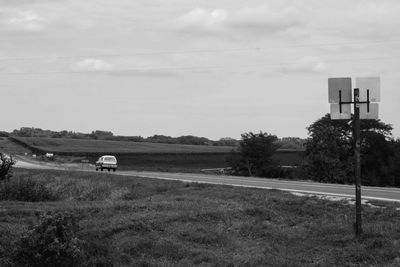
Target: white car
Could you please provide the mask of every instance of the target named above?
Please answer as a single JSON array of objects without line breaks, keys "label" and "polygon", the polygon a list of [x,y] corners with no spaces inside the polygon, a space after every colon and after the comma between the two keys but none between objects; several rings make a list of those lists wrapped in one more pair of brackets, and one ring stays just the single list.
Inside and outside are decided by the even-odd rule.
[{"label": "white car", "polygon": [[109,170],[108,171],[112,170],[115,172],[117,168],[117,160],[115,156],[109,155],[104,155],[97,160],[95,164],[96,170],[97,171],[100,169],[102,171],[105,169]]}]

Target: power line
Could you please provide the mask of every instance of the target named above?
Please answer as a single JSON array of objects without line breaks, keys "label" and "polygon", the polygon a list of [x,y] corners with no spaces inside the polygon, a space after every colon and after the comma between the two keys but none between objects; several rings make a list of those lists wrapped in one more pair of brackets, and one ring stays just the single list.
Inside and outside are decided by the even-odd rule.
[{"label": "power line", "polygon": [[60,59],[87,58],[91,58],[95,57],[99,58],[104,57],[121,57],[134,56],[157,55],[168,55],[179,54],[214,53],[242,52],[259,52],[259,53],[273,49],[282,49],[308,47],[324,47],[335,46],[358,45],[375,45],[391,43],[396,43],[400,42],[400,39],[395,39],[391,40],[370,42],[350,42],[336,43],[302,44],[297,45],[277,46],[263,47],[265,46],[255,47],[229,48],[203,49],[184,50],[166,51],[158,51],[123,53],[99,54],[93,54],[66,56],[54,56],[20,57],[14,57],[0,58],[0,61],[19,60],[17,61],[40,59],[51,59],[55,60]]},{"label": "power line", "polygon": [[[289,61],[285,62],[265,63],[250,64],[246,64],[226,66],[204,66],[176,67],[172,66],[168,67],[152,67],[138,68],[115,70],[86,70],[72,71],[74,70],[66,71],[57,71],[35,72],[0,72],[0,75],[34,75],[57,74],[89,74],[108,73],[113,74],[132,72],[162,71],[169,70],[174,70],[193,71],[216,70],[226,70],[231,69],[252,67],[269,66],[283,66],[299,64],[307,64],[320,63],[320,61]],[[358,58],[336,59],[326,60],[323,62],[335,62],[368,61],[391,60],[396,60],[400,58],[400,56],[395,57],[380,57],[362,58]]]}]

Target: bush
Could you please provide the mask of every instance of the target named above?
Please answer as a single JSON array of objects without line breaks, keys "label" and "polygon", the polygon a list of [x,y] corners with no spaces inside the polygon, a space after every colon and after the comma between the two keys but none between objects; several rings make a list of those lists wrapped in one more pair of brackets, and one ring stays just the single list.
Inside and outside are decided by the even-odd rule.
[{"label": "bush", "polygon": [[277,136],[261,132],[257,134],[250,132],[242,134],[242,138],[240,142],[239,150],[238,154],[234,153],[227,159],[227,163],[232,167],[232,173],[235,175],[239,175],[263,177],[273,177],[278,171],[275,160],[272,159],[272,156],[276,151],[278,147],[275,143]]},{"label": "bush", "polygon": [[21,238],[17,243],[16,248],[13,254],[13,260],[22,266],[39,266],[43,267],[50,266],[79,266],[83,258],[83,252],[81,248],[84,243],[75,236],[78,229],[78,225],[75,217],[69,212],[64,213],[48,213],[40,217],[39,223],[30,230],[23,234]]},{"label": "bush", "polygon": [[14,179],[9,182],[5,183],[0,183],[0,200],[29,201],[27,202],[49,201],[53,201],[58,199],[57,195],[52,193],[46,186],[44,182],[34,180],[31,178],[21,178],[19,179]]},{"label": "bush", "polygon": [[128,189],[120,188],[109,182],[92,180],[86,179],[76,179],[65,177],[55,177],[46,183],[46,187],[55,195],[64,200],[92,201],[123,198],[119,195],[124,193]]},{"label": "bush", "polygon": [[0,152],[0,181],[6,181],[8,182],[13,175],[12,168],[13,165],[15,165],[16,161],[13,157]]}]

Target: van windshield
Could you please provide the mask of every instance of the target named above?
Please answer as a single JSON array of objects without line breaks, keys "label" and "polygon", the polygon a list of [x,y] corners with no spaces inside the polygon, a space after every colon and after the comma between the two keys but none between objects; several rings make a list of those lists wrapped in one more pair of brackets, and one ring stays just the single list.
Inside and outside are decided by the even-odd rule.
[{"label": "van windshield", "polygon": [[104,161],[111,162],[116,162],[116,158],[114,157],[104,157]]}]

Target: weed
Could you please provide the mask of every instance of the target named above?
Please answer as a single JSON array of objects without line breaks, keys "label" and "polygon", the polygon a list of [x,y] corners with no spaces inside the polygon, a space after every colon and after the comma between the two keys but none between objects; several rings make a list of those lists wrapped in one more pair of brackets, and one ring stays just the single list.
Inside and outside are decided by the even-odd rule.
[{"label": "weed", "polygon": [[89,266],[397,266],[400,261],[400,212],[397,205],[391,204],[378,209],[365,206],[363,210],[363,238],[355,240],[352,226],[354,215],[354,208],[342,202],[332,202],[311,197],[300,197],[274,190],[264,190],[192,183],[188,185],[174,181],[117,176],[97,173],[32,170],[16,170],[16,177],[30,179],[42,183],[52,192],[58,192],[60,199],[55,202],[24,202],[2,201],[0,208],[0,265],[7,266],[11,261],[12,240],[16,240],[35,220],[34,211],[68,211],[80,219],[80,228],[75,237],[85,241],[81,248],[85,253],[84,265]]},{"label": "weed", "polygon": [[38,224],[34,226],[31,230],[23,234],[20,240],[17,242],[13,257],[13,261],[23,266],[77,266],[82,260],[83,256],[82,245],[82,241],[77,238],[76,234],[78,227],[75,217],[66,211],[65,213],[49,213],[41,216]]},{"label": "weed", "polygon": [[57,195],[47,188],[44,182],[35,180],[31,178],[22,178],[18,179],[16,178],[6,183],[0,183],[0,200],[6,200],[27,201],[31,202],[46,201],[53,201],[58,199]]}]

